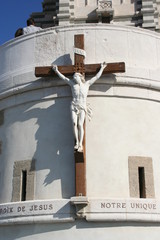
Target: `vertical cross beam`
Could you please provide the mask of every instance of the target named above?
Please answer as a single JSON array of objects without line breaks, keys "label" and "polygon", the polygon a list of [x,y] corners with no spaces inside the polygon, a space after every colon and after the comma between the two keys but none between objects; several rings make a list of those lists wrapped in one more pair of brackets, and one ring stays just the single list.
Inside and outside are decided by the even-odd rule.
[{"label": "vertical cross beam", "polygon": [[[84,56],[80,55],[75,53],[74,57],[75,65],[75,72],[78,72],[84,75],[85,71],[84,64]],[[75,48],[78,48],[84,50],[84,35],[80,34],[82,35],[75,35],[74,38],[74,42]]]},{"label": "vertical cross beam", "polygon": [[[79,152],[75,151],[74,156],[75,154],[75,166],[76,190],[76,196],[86,196],[86,158],[85,139],[85,122],[84,125],[84,129],[83,148],[83,152]],[[84,57],[85,56],[80,55],[75,53],[74,57],[75,63],[74,68],[75,66],[75,72],[78,72],[84,75],[85,74]],[[75,35],[74,41],[75,47],[76,48],[78,48],[84,50],[84,35]]]}]

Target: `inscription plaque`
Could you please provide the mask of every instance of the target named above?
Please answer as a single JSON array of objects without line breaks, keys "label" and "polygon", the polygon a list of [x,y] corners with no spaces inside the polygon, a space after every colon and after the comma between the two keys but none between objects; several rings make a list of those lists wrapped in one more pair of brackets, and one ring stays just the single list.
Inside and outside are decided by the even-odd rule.
[{"label": "inscription plaque", "polygon": [[65,200],[62,199],[58,200],[54,200],[48,201],[50,200],[36,201],[30,201],[13,203],[5,204],[0,204],[0,225],[6,225],[15,223],[19,224],[23,221],[24,225],[26,223],[37,221],[42,222],[48,221],[47,222],[51,221],[52,222],[61,222],[59,221],[65,222],[69,222],[74,220],[74,215],[73,208],[70,204],[70,200]]},{"label": "inscription plaque", "polygon": [[0,225],[17,224],[26,224],[36,222],[68,222],[75,221],[76,213],[80,216],[84,218],[88,221],[120,221],[151,222],[160,222],[160,201],[153,199],[92,199],[88,199],[87,204],[82,203],[83,207],[76,209],[72,204],[70,199],[61,199],[59,200],[30,201],[4,204],[0,204]]},{"label": "inscription plaque", "polygon": [[154,199],[136,199],[130,198],[132,199],[89,199],[89,203],[83,210],[85,213],[85,217],[87,221],[120,221],[151,222],[160,222],[160,201],[158,201]]}]

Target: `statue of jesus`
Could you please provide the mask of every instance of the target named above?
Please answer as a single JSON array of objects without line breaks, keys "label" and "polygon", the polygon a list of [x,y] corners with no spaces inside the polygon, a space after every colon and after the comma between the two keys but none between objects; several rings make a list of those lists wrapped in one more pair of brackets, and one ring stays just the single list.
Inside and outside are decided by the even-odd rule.
[{"label": "statue of jesus", "polygon": [[85,79],[83,75],[79,73],[74,73],[73,78],[73,80],[69,79],[59,72],[58,68],[56,65],[52,64],[52,68],[58,76],[68,84],[71,88],[72,93],[71,112],[72,119],[75,138],[75,144],[74,149],[78,150],[80,152],[84,151],[83,150],[83,145],[84,129],[83,127],[86,114],[87,114],[89,118],[91,115],[91,109],[87,106],[87,102],[86,102],[89,89],[89,87],[97,81],[101,76],[105,67],[108,65],[105,62],[101,64],[101,67],[98,73],[94,77],[87,81],[85,81]]}]

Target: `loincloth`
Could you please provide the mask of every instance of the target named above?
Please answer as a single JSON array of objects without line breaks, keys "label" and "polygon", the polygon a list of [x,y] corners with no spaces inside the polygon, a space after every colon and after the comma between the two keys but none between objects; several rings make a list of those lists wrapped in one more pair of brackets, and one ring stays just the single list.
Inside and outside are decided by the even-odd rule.
[{"label": "loincloth", "polygon": [[91,120],[92,116],[92,108],[91,110],[90,105],[88,102],[86,106],[80,104],[76,104],[76,103],[72,101],[71,106],[71,110],[75,112],[78,116],[79,115],[81,111],[85,111],[86,115],[87,114],[89,121]]}]

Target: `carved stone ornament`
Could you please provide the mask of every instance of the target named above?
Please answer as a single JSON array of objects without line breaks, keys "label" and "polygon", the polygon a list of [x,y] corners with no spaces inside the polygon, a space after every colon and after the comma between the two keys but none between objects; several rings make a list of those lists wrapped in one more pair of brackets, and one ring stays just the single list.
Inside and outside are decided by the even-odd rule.
[{"label": "carved stone ornament", "polygon": [[98,10],[107,10],[111,8],[112,8],[112,1],[104,0],[99,0],[98,3]]}]

